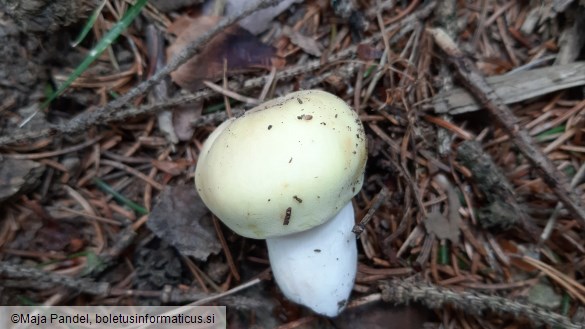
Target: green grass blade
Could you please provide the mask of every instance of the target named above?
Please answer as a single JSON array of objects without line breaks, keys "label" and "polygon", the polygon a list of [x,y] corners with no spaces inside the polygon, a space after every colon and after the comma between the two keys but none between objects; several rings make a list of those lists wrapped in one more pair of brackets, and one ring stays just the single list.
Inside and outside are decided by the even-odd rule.
[{"label": "green grass blade", "polygon": [[76,40],[72,42],[71,46],[74,47],[78,46],[85,38],[87,35],[91,30],[100,14],[104,7],[106,3],[106,0],[103,0],[99,6],[94,10],[92,14],[89,18],[80,34],[78,36]]},{"label": "green grass blade", "polygon": [[565,132],[566,128],[566,126],[565,125],[561,125],[556,127],[555,127],[545,131],[535,136],[535,139],[540,142],[541,141],[546,140],[547,137],[554,134],[557,134]]},{"label": "green grass blade", "polygon": [[566,291],[563,295],[561,303],[561,309],[560,313],[563,315],[567,316],[569,314],[570,308],[570,303],[571,299],[569,294]]},{"label": "green grass blade", "polygon": [[148,214],[148,212],[145,208],[131,200],[126,197],[115,190],[109,185],[102,180],[96,177],[97,178],[93,178],[93,182],[104,192],[112,195],[115,200],[122,204],[127,206],[139,214],[144,215]]},{"label": "green grass blade", "polygon": [[363,77],[364,79],[370,76],[373,72],[378,66],[377,64],[373,64],[369,66],[365,72]]},{"label": "green grass blade", "polygon": [[449,265],[449,261],[450,257],[449,258],[450,253],[449,251],[449,247],[447,244],[447,242],[440,244],[438,253],[439,253],[437,262],[441,265]]},{"label": "green grass blade", "polygon": [[22,304],[19,306],[35,306],[39,305],[39,303],[28,297],[23,295],[17,295],[16,297],[19,301]]},{"label": "green grass blade", "polygon": [[[221,102],[221,103],[214,104],[207,107],[208,108],[203,109],[202,114],[208,114],[217,112],[225,110],[225,102]],[[230,99],[229,102],[231,106],[233,106],[237,104],[238,102],[232,99]]]},{"label": "green grass blade", "polygon": [[149,0],[137,0],[133,6],[129,8],[122,19],[114,25],[114,26],[98,43],[90,52],[89,54],[68,78],[42,105],[42,108],[46,108],[51,102],[65,91],[72,83],[76,79],[88,68],[90,64],[96,60],[117,38],[131,23],[148,1]]}]

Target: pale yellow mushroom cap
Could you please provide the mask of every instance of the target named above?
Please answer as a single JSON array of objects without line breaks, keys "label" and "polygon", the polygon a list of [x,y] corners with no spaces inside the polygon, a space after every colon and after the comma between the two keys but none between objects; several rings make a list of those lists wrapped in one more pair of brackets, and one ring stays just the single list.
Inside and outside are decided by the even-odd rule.
[{"label": "pale yellow mushroom cap", "polygon": [[356,113],[341,99],[329,93],[316,90],[308,90],[293,93],[270,101],[246,112],[243,116],[226,121],[215,130],[204,144],[198,160],[195,177],[197,191],[208,208],[231,229],[242,236],[261,239],[300,232],[324,223],[341,210],[362,187],[367,154],[366,139],[363,127]]}]

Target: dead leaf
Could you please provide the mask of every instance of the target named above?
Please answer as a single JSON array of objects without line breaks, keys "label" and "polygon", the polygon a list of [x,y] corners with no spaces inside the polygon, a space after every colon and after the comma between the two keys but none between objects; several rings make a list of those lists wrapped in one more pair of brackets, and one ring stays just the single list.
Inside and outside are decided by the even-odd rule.
[{"label": "dead leaf", "polygon": [[57,251],[74,251],[79,249],[86,245],[85,241],[81,236],[79,228],[76,224],[48,219],[50,220],[45,220],[43,227],[37,233],[34,239],[29,246],[30,250]]},{"label": "dead leaf", "polygon": [[309,54],[318,57],[320,57],[322,53],[321,45],[312,38],[304,35],[299,32],[294,30],[287,26],[283,27],[283,33],[289,37],[291,43],[299,47],[304,51]]},{"label": "dead leaf", "polygon": [[532,304],[539,306],[546,309],[553,310],[558,308],[561,304],[562,298],[553,288],[548,280],[544,279],[538,283],[531,287],[528,293],[528,301]]},{"label": "dead leaf", "polygon": [[[202,88],[204,80],[216,80],[222,77],[224,72],[224,61],[227,61],[227,73],[232,74],[245,72],[260,68],[269,69],[273,66],[281,65],[274,48],[264,44],[256,37],[238,25],[232,25],[212,39],[198,55],[188,61],[171,74],[173,81],[183,88],[192,92]],[[167,60],[171,59],[187,45],[201,36],[218,23],[222,17],[210,16],[201,16],[197,18],[183,17],[174,22],[169,28],[169,32],[177,35],[177,39],[167,50]]]},{"label": "dead leaf", "polygon": [[152,232],[160,238],[176,248],[182,254],[192,256],[199,260],[205,261],[210,254],[216,254],[220,252],[221,246],[217,238],[211,218],[208,214],[208,210],[196,192],[194,186],[172,186],[166,188],[161,194],[157,203],[150,214],[147,225]]},{"label": "dead leaf", "polygon": [[[498,244],[501,248],[508,255],[519,255],[523,254],[520,249],[515,242],[509,240],[507,239],[501,238],[497,240]],[[510,257],[510,263],[521,270],[529,273],[537,271],[535,267],[526,262],[519,257]]]},{"label": "dead leaf", "polygon": [[203,101],[199,101],[186,105],[178,106],[173,113],[173,123],[174,131],[177,137],[181,141],[188,141],[192,138],[195,128],[193,124],[201,115],[203,107]]},{"label": "dead leaf", "polygon": [[373,60],[377,60],[381,58],[383,54],[383,51],[376,48],[369,44],[368,44],[363,43],[358,45],[357,50],[357,57],[361,60],[368,61]]},{"label": "dead leaf", "polygon": [[[253,34],[258,34],[266,30],[270,27],[270,23],[279,15],[294,4],[302,2],[302,0],[281,0],[277,5],[260,10],[245,18],[240,21],[240,26]],[[238,15],[247,9],[256,6],[260,3],[260,0],[251,1],[233,0],[226,0],[226,16],[233,16]]]},{"label": "dead leaf", "polygon": [[459,235],[459,230],[458,225],[456,225],[450,221],[438,211],[435,210],[429,213],[427,218],[424,222],[426,228],[429,233],[433,233],[440,239],[448,239],[453,242],[457,242]]},{"label": "dead leaf", "polygon": [[185,169],[190,165],[193,164],[185,159],[180,159],[175,161],[165,161],[153,160],[152,162],[155,167],[160,170],[170,175],[175,176],[182,174]]},{"label": "dead leaf", "polygon": [[37,162],[26,160],[8,159],[0,161],[0,202],[27,192],[36,186],[40,183],[40,178],[44,172],[45,166]]},{"label": "dead leaf", "polygon": [[501,75],[509,71],[514,68],[513,64],[505,60],[497,57],[487,57],[482,60],[478,61],[477,64],[478,68],[487,76]]},{"label": "dead leaf", "polygon": [[168,141],[173,144],[177,144],[179,140],[175,132],[173,125],[173,112],[168,110],[158,112],[157,116],[157,120],[158,126],[160,130],[165,136]]},{"label": "dead leaf", "polygon": [[429,233],[433,233],[440,239],[448,239],[454,243],[458,243],[459,236],[460,232],[461,218],[458,211],[461,206],[456,191],[447,180],[444,176],[437,176],[436,183],[447,191],[448,207],[447,214],[441,214],[437,209],[430,212],[427,218],[424,222],[426,228]]}]

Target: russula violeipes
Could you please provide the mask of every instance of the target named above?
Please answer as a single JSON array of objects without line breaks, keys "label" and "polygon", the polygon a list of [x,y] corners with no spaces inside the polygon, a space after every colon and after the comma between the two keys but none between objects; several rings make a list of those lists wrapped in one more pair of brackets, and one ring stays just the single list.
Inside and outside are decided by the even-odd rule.
[{"label": "russula violeipes", "polygon": [[319,314],[335,316],[344,308],[353,286],[357,265],[356,237],[351,231],[354,224],[354,212],[350,201],[362,187],[367,154],[364,129],[357,115],[343,100],[329,93],[316,90],[308,90],[293,93],[270,101],[256,107],[237,118],[232,118],[221,124],[205,141],[198,160],[195,176],[196,187],[204,203],[221,221],[238,234],[249,238],[266,239],[272,271],[279,286],[287,298],[309,307]]}]

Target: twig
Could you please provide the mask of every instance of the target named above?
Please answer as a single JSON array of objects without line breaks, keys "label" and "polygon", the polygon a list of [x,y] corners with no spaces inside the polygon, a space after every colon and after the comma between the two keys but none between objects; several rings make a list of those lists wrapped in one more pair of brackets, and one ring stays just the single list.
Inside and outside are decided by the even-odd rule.
[{"label": "twig", "polygon": [[0,156],[8,158],[21,160],[24,159],[31,160],[35,160],[52,157],[69,153],[78,151],[94,144],[103,138],[104,136],[101,135],[90,139],[77,145],[74,145],[63,149],[52,151],[36,153],[26,154],[0,154]]},{"label": "twig", "polygon": [[425,268],[434,245],[435,244],[436,236],[434,233],[430,232],[425,237],[422,245],[419,254],[413,263],[413,267],[417,269],[421,269]]},{"label": "twig", "polygon": [[[161,30],[157,29],[154,25],[151,24],[146,27],[146,36],[145,34],[148,56],[150,59],[148,76],[150,77],[157,71],[164,67],[166,57],[164,43],[164,36]],[[173,113],[171,110],[158,112],[157,119],[159,128],[164,134],[167,140],[172,144],[178,144],[178,139],[172,123]],[[167,99],[169,95],[170,83],[170,79],[162,79],[153,89],[149,94],[148,101],[162,101]]]},{"label": "twig", "polygon": [[75,278],[53,273],[30,267],[10,264],[4,262],[0,262],[0,275],[8,278],[30,280],[36,282],[58,284],[75,290],[94,295],[108,295],[110,288],[110,284],[105,282],[96,282],[89,279],[79,278]]},{"label": "twig", "polygon": [[428,115],[423,115],[422,118],[427,121],[437,125],[451,132],[456,135],[460,138],[466,140],[470,140],[474,137],[472,133],[468,132],[464,129],[453,124],[446,120],[436,117]]},{"label": "twig", "polygon": [[[555,207],[552,214],[551,214],[543,231],[540,236],[538,243],[540,247],[551,235],[556,222],[557,216],[560,214],[562,205],[559,201]],[[581,181],[585,175],[585,163],[579,169],[571,181],[571,188],[575,188]]]},{"label": "twig", "polygon": [[415,7],[419,5],[420,0],[413,0],[415,1],[411,1],[411,2],[407,8],[403,10],[400,14],[385,21],[384,22],[385,26],[399,21],[405,17],[413,11]]},{"label": "twig", "polygon": [[164,187],[163,185],[157,182],[141,172],[130,166],[115,161],[102,159],[100,163],[104,165],[113,167],[122,170],[139,178],[158,190],[162,190]]},{"label": "twig", "polygon": [[[140,115],[144,115],[205,99],[214,95],[213,91],[207,89],[188,95],[181,95],[159,103],[146,105],[139,108],[121,108],[126,104],[121,99],[128,101],[158,82],[148,82],[154,79],[163,80],[163,72],[172,72],[167,69],[158,72],[150,79],[142,83],[127,94],[105,106],[92,112],[86,112],[64,124],[51,126],[47,129],[16,134],[0,137],[0,146],[42,138],[61,133],[72,134],[83,131],[93,124],[105,124],[126,119]],[[323,61],[319,59],[277,73],[275,79],[284,80],[319,69],[333,62],[346,58],[355,54],[357,49],[357,45],[345,49]],[[386,30],[399,29],[399,31],[390,40],[396,40],[414,29],[418,22],[430,15],[436,4],[431,2],[403,20],[387,28]],[[203,36],[192,43],[189,47],[195,53],[200,48],[213,36],[220,32],[222,28],[242,18],[251,12],[246,12],[237,17],[224,19],[220,24]],[[249,89],[264,86],[269,77],[261,77],[247,80],[243,86],[233,85],[230,89],[244,92]],[[373,43],[381,39],[381,32],[363,41],[363,43]],[[323,79],[311,80],[315,85]],[[169,63],[166,68],[174,63]]]},{"label": "twig", "polygon": [[507,313],[516,316],[523,316],[537,324],[544,324],[552,326],[559,326],[569,329],[584,329],[583,325],[576,324],[566,317],[539,307],[514,301],[506,298],[476,293],[466,292],[459,292],[422,282],[415,282],[403,280],[395,280],[387,282],[382,282],[380,287],[382,292],[382,298],[384,301],[396,304],[406,304],[414,302],[420,302],[433,309],[440,309],[449,304],[456,309],[474,315],[481,315],[486,311],[490,310],[499,313]]},{"label": "twig", "polygon": [[481,225],[487,228],[497,226],[501,228],[507,229],[519,222],[534,240],[538,235],[537,228],[519,204],[513,188],[506,177],[488,154],[484,152],[480,143],[475,141],[466,141],[458,145],[457,150],[457,160],[471,171],[479,189],[485,196],[490,205],[482,209],[481,213],[486,215],[479,216]]},{"label": "twig", "polygon": [[114,238],[114,244],[99,255],[101,261],[105,266],[109,265],[116,259],[133,243],[134,239],[137,235],[133,227],[134,226],[129,225],[119,232]]},{"label": "twig", "polygon": [[[426,210],[423,203],[420,191],[418,186],[412,177],[408,169],[402,162],[401,164],[392,162],[396,168],[405,178],[409,184],[413,193],[415,197],[415,200],[421,212],[426,216]],[[405,152],[401,152],[399,144],[387,135],[380,127],[373,123],[367,125],[385,142],[386,142],[395,153],[400,153],[405,154]],[[416,155],[411,156],[416,160]]]},{"label": "twig", "polygon": [[[193,127],[202,127],[210,124],[215,125],[224,121],[229,118],[228,114],[225,110],[220,112],[215,112],[199,116],[194,120],[190,122]],[[236,117],[243,115],[245,112],[245,110],[241,108],[232,108],[232,115]]]},{"label": "twig", "polygon": [[360,223],[356,224],[352,230],[352,232],[358,236],[365,230],[365,227],[379,207],[384,203],[388,196],[389,190],[385,187],[383,187],[373,200],[370,208],[366,214],[360,222]]},{"label": "twig", "polygon": [[[67,192],[72,199],[76,200],[83,209],[88,213],[94,216],[98,216],[95,210],[88,201],[84,198],[82,194],[77,191],[73,188],[67,185],[63,185],[63,187]],[[93,225],[95,233],[96,247],[94,252],[101,253],[104,247],[105,243],[103,232],[101,227],[96,220],[91,221],[92,226]]]},{"label": "twig", "polygon": [[559,172],[552,162],[538,147],[533,141],[527,131],[521,128],[518,120],[507,105],[498,97],[493,88],[489,85],[471,60],[460,51],[454,41],[441,29],[428,29],[441,49],[448,55],[447,59],[457,70],[464,84],[474,95],[482,105],[494,115],[514,141],[518,148],[535,167],[539,169],[538,172],[544,181],[564,204],[573,215],[580,220],[582,226],[585,227],[585,210],[578,195],[570,189],[565,176]]},{"label": "twig", "polygon": [[212,216],[213,222],[214,227],[218,238],[221,244],[225,254],[229,268],[236,281],[240,281],[240,276],[238,272],[229,248],[220,226],[219,221],[215,216]]},{"label": "twig", "polygon": [[[225,87],[222,87],[210,81],[206,80],[202,82],[205,85],[209,88],[218,93],[236,100],[245,103],[253,105],[258,105],[260,102],[256,99],[244,96],[232,91]],[[226,108],[227,110],[227,106],[226,104]]]},{"label": "twig", "polygon": [[257,11],[274,5],[279,2],[276,0],[261,1],[257,7],[247,9],[240,14],[235,16],[226,18],[222,20],[214,27],[180,51],[165,67],[153,74],[151,78],[141,83],[127,93],[103,107],[91,112],[86,112],[79,116],[62,125],[56,126],[37,132],[34,131],[18,135],[11,138],[7,136],[0,138],[0,145],[12,142],[24,141],[33,138],[44,137],[58,133],[72,134],[81,131],[98,122],[102,122],[107,118],[109,119],[115,117],[115,110],[120,109],[130,103],[133,99],[149,90],[176,69],[199,52],[203,46],[207,44],[212,38],[221,32],[227,27]]},{"label": "twig", "polygon": [[[278,4],[277,0],[260,1],[257,7],[249,8],[238,15],[223,19],[214,27],[181,50],[167,65],[157,72],[150,78],[137,86],[124,95],[110,103],[104,107],[94,112],[95,116],[99,116],[102,112],[106,113],[121,108],[135,98],[151,88],[195,55],[215,36],[225,30],[225,28],[246,17],[257,11]],[[73,123],[77,119],[72,119]]]},{"label": "twig", "polygon": [[539,260],[527,256],[523,256],[519,258],[538,269],[547,275],[550,279],[554,281],[561,286],[566,289],[569,294],[580,301],[581,303],[585,304],[585,287],[567,275],[563,273],[551,266]]},{"label": "twig", "polygon": [[[443,0],[438,3],[436,16],[438,20],[437,24],[445,30],[448,35],[455,37],[460,32],[456,22],[453,18],[457,16],[457,6],[455,0]],[[455,136],[450,132],[448,127],[443,127],[444,129],[436,129],[438,145],[437,145],[438,153],[442,156],[446,156],[450,155],[452,146]],[[454,78],[448,68],[446,63],[439,63],[439,74],[441,81],[440,86],[439,95],[447,94],[453,90],[453,82]],[[434,102],[435,110],[436,113],[441,113],[441,110],[447,111],[450,105],[447,99],[441,98]],[[475,36],[478,36],[483,29],[481,22],[485,20],[485,14],[482,9],[480,17],[480,23],[476,29]],[[451,125],[452,117],[447,113],[439,116],[446,124]],[[427,51],[432,50],[432,43],[428,43]],[[475,37],[472,42],[475,47]]]},{"label": "twig", "polygon": [[[585,84],[585,62],[575,62],[565,65],[551,66],[521,71],[511,71],[503,75],[491,76],[486,78],[488,84],[503,101],[506,104],[516,103],[525,100],[548,94],[556,91],[568,89],[572,87],[581,86]],[[454,88],[454,89],[437,94],[432,101],[435,113],[441,113],[460,114],[480,110],[481,106],[467,90],[460,88]],[[447,103],[442,107],[438,107],[442,102]]]},{"label": "twig", "polygon": [[86,212],[73,209],[65,207],[57,207],[54,209],[61,211],[84,217],[90,219],[94,220],[111,225],[117,226],[121,226],[123,225],[119,221],[113,220],[109,218],[99,216],[87,213]]},{"label": "twig", "polygon": [[84,278],[77,278],[45,271],[31,267],[18,265],[9,264],[5,262],[0,262],[0,276],[7,278],[0,281],[0,286],[24,288],[34,288],[46,290],[58,285],[66,287],[82,293],[100,296],[136,296],[160,298],[163,302],[170,302],[181,303],[196,300],[192,305],[203,305],[230,295],[260,283],[261,279],[257,278],[245,283],[225,292],[217,294],[210,294],[193,291],[186,291],[180,287],[176,287],[168,286],[161,290],[152,291],[120,289],[112,288],[110,283],[106,282],[99,282]]},{"label": "twig", "polygon": [[242,290],[255,285],[261,282],[261,279],[257,278],[248,282],[225,292],[213,295],[206,298],[203,298],[197,301],[190,304],[188,305],[193,306],[200,305],[204,305],[218,299],[223,297],[228,296]]}]

